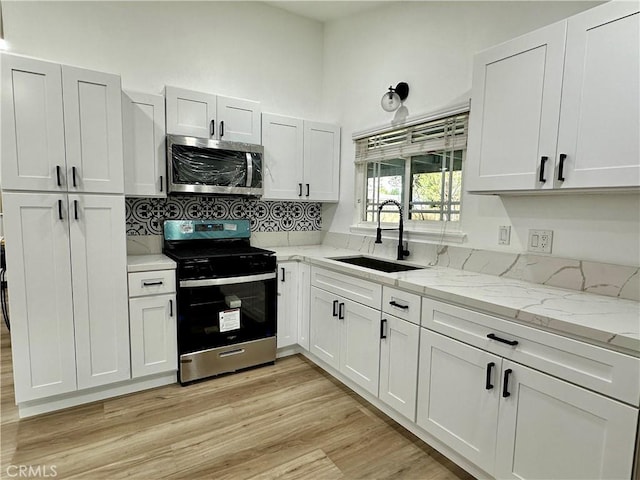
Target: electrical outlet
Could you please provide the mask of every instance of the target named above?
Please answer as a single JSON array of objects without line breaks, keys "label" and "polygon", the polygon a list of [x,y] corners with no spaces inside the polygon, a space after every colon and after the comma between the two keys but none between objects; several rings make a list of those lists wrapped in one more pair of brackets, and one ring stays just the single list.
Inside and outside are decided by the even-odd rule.
[{"label": "electrical outlet", "polygon": [[510,235],[511,227],[509,226],[499,226],[498,244],[501,245],[509,245],[510,243]]},{"label": "electrical outlet", "polygon": [[552,249],[553,231],[549,230],[529,230],[528,242],[528,246],[527,250],[530,252],[543,253],[551,253]]}]

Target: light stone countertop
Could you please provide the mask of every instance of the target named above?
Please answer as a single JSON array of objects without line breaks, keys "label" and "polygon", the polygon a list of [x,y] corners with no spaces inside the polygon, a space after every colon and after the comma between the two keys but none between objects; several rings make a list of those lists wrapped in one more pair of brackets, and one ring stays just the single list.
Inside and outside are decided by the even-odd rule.
[{"label": "light stone countertop", "polygon": [[[634,355],[640,357],[640,302],[552,287],[506,278],[437,266],[429,266],[424,269],[397,273],[386,273],[330,260],[334,257],[361,255],[362,252],[320,245],[289,247],[265,247],[275,252],[279,261],[297,260],[379,283],[513,320],[528,325]],[[401,263],[420,265],[416,262],[406,261]]]},{"label": "light stone countertop", "polygon": [[127,256],[127,270],[129,273],[138,272],[176,269],[176,262],[163,254],[148,254],[146,255],[131,255]]}]

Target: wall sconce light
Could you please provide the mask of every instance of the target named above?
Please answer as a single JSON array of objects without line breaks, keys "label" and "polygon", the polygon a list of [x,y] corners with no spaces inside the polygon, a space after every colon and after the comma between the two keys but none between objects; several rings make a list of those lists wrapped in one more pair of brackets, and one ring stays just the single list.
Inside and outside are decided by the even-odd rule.
[{"label": "wall sconce light", "polygon": [[407,97],[409,92],[409,88],[408,84],[404,82],[399,82],[394,89],[392,86],[389,87],[389,91],[384,94],[381,100],[381,105],[384,110],[388,112],[392,112],[398,109],[402,103]]}]

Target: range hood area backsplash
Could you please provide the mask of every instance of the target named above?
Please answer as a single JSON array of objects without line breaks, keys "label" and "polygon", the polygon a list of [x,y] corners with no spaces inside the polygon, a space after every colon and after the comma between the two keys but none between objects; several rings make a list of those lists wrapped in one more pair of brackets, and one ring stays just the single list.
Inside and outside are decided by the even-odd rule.
[{"label": "range hood area backsplash", "polygon": [[127,236],[150,235],[162,235],[163,220],[186,219],[251,219],[251,232],[312,231],[321,231],[322,221],[321,215],[322,209],[320,203],[312,202],[267,201],[245,198],[194,195],[179,195],[166,198],[126,198],[126,226]]}]

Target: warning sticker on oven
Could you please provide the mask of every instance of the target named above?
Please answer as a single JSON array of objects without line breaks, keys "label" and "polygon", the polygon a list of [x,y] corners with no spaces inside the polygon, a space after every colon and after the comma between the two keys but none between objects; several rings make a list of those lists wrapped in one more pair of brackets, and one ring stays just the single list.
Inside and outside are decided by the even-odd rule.
[{"label": "warning sticker on oven", "polygon": [[225,332],[240,329],[240,308],[235,309],[227,310],[219,312],[219,318],[220,332]]}]

